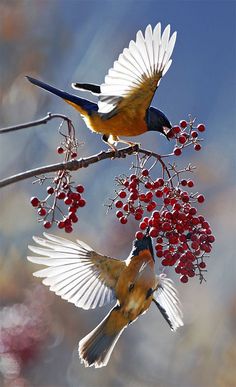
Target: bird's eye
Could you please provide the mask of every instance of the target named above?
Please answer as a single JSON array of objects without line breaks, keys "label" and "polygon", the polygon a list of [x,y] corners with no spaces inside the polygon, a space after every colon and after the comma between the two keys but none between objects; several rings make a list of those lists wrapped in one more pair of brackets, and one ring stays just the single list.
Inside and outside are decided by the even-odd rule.
[{"label": "bird's eye", "polygon": [[128,291],[129,289],[129,293],[134,287],[134,284],[132,282],[129,286]]}]

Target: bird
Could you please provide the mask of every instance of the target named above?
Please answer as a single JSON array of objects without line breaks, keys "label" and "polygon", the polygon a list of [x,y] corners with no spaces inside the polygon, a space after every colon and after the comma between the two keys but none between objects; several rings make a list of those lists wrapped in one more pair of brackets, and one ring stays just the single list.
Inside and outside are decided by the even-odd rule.
[{"label": "bird", "polygon": [[170,132],[172,125],[164,113],[151,105],[156,90],[162,78],[168,70],[172,62],[171,56],[173,51],[176,40],[177,32],[170,34],[170,25],[167,25],[162,34],[161,31],[161,23],[158,23],[153,30],[150,24],[146,27],[144,35],[140,29],[137,33],[135,41],[131,40],[128,47],[124,49],[109,71],[105,78],[104,83],[98,85],[87,83],[72,83],[72,87],[76,90],[89,92],[98,96],[98,103],[77,96],[58,89],[50,85],[29,76],[26,77],[31,83],[44,89],[62,98],[66,102],[74,107],[80,114],[84,120],[88,128],[93,132],[100,133],[103,141],[107,143],[114,150],[118,142],[134,146],[134,142],[121,139],[120,136],[131,137],[140,135],[148,131],[157,131],[164,135],[169,140],[168,133]]},{"label": "bird", "polygon": [[98,253],[83,241],[78,240],[74,242],[52,234],[44,233],[44,237],[32,237],[37,246],[30,245],[29,249],[38,256],[27,256],[30,262],[47,266],[47,267],[33,273],[35,277],[43,278],[43,284],[49,287],[51,291],[78,307],[85,309],[93,309],[113,302],[115,304],[110,311],[97,327],[89,333],[79,342],[78,351],[81,362],[86,367],[92,367],[99,368],[107,365],[115,345],[125,328],[134,322],[137,318],[148,310],[152,302],[155,304],[173,332],[183,325],[183,316],[179,299],[172,280],[163,273],[156,275],[154,267],[155,263],[152,242],[150,235],[146,235],[140,240],[135,238],[130,255],[124,261]]}]

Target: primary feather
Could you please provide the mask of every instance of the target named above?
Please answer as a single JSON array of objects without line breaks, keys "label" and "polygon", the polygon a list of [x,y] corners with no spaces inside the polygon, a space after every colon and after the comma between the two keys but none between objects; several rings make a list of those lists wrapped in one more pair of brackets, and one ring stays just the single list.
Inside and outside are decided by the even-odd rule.
[{"label": "primary feather", "polygon": [[99,113],[109,113],[119,105],[121,97],[125,99],[131,96],[135,96],[143,94],[142,99],[146,110],[150,104],[156,89],[162,77],[168,70],[171,64],[171,55],[173,51],[176,39],[176,31],[170,38],[170,24],[166,28],[161,36],[161,25],[159,22],[153,31],[151,25],[148,25],[144,34],[139,30],[136,36],[136,41],[131,41],[128,48],[124,49],[118,60],[114,62],[113,68],[109,70],[108,74],[105,78],[105,82],[101,86],[101,92],[98,103]]},{"label": "primary feather", "polygon": [[[81,241],[77,240],[77,244],[60,237],[44,233],[45,238],[33,237],[34,240],[38,246],[29,246],[30,250],[40,256],[31,256],[27,257],[30,262],[44,265],[49,267],[35,272],[34,276],[42,278],[45,285],[49,286],[51,290],[64,299],[76,305],[85,309],[92,309],[98,306],[102,306],[115,300],[114,288],[120,273],[125,266],[125,263],[114,258],[107,257],[97,253],[89,246]],[[109,269],[107,264],[109,259]]]}]

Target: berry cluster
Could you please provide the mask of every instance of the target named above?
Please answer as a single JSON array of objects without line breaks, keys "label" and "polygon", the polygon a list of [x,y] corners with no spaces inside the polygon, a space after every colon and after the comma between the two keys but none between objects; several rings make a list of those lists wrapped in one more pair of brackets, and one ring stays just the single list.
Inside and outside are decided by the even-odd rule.
[{"label": "berry cluster", "polygon": [[[59,171],[55,177],[40,177],[35,181],[42,184],[46,181],[50,181],[50,184],[47,188],[47,194],[45,198],[41,200],[37,197],[31,197],[31,205],[37,209],[38,216],[38,220],[43,223],[44,229],[50,229],[54,222],[59,229],[64,229],[66,233],[71,233],[73,230],[73,224],[77,223],[79,218],[77,214],[78,210],[86,205],[86,201],[82,196],[84,189],[84,185],[73,185],[72,178],[70,171],[64,169]],[[57,149],[57,153],[64,156],[64,161],[68,161],[77,157],[77,152],[78,144],[75,138],[74,130],[73,126],[69,126],[68,134],[66,135],[62,133],[60,134],[65,138],[61,145]]]},{"label": "berry cluster", "polygon": [[162,169],[162,177],[154,177],[155,163],[147,170],[146,164],[152,157],[148,159],[138,156],[138,164],[135,168],[135,172],[128,176],[123,176],[116,179],[120,190],[116,194],[109,207],[117,207],[116,216],[119,220],[121,224],[126,224],[130,216],[139,221],[139,231],[136,232],[136,239],[142,239],[147,230],[150,236],[154,239],[156,256],[161,259],[162,266],[175,266],[175,271],[180,277],[181,282],[186,283],[189,279],[197,274],[202,282],[206,266],[205,259],[211,251],[213,243],[215,239],[213,235],[209,224],[202,215],[199,215],[195,205],[202,204],[205,200],[204,195],[192,192],[195,182],[191,179],[184,179],[183,175],[188,174],[193,172],[193,167],[189,166],[183,170],[178,171],[175,165],[166,166],[160,157]]},{"label": "berry cluster", "polygon": [[23,367],[34,360],[39,354],[48,337],[50,326],[50,318],[48,297],[41,288],[33,289],[31,293],[24,302],[9,306],[0,309],[0,345],[1,369],[1,374],[6,381],[8,381],[5,385],[9,385],[9,379],[12,379],[19,376]]},{"label": "berry cluster", "polygon": [[168,134],[169,139],[170,138],[175,138],[176,142],[173,152],[175,156],[180,156],[182,153],[183,148],[187,146],[193,145],[195,151],[199,151],[201,150],[201,146],[200,142],[203,141],[199,138],[199,134],[205,131],[205,126],[204,124],[200,124],[195,127],[194,124],[195,120],[190,119],[190,121],[189,122],[185,120],[181,120],[179,124],[172,127]]}]

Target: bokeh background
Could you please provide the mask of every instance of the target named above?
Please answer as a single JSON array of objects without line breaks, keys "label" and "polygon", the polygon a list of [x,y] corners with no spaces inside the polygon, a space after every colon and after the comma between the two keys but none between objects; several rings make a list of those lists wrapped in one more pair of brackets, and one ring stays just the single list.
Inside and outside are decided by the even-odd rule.
[{"label": "bokeh background", "polygon": [[[185,152],[183,163],[191,162],[197,166],[195,179],[198,191],[205,193],[207,200],[202,209],[213,227],[216,242],[208,264],[207,282],[199,285],[197,278],[186,285],[177,284],[183,306],[185,326],[173,335],[154,307],[122,335],[107,367],[102,369],[84,369],[77,356],[77,342],[98,323],[107,312],[108,308],[94,311],[82,311],[49,293],[32,274],[35,267],[26,261],[27,247],[33,235],[41,235],[43,231],[29,202],[32,195],[43,194],[44,190],[32,185],[32,179],[0,190],[0,385],[6,387],[101,387],[232,387],[236,385],[236,336],[235,177],[235,112],[236,90],[235,65],[236,31],[235,27],[236,1],[193,1],[83,0],[0,0],[0,127],[18,124],[44,116],[48,111],[68,115],[75,123],[79,140],[85,144],[80,150],[80,156],[92,155],[106,148],[98,136],[89,132],[76,112],[60,100],[29,84],[23,77],[27,74],[37,77],[70,91],[70,82],[77,81],[101,83],[108,69],[138,30],[161,21],[164,26],[169,23],[178,33],[172,66],[159,88],[153,103],[165,112],[173,123],[188,117],[189,112],[207,124],[202,152]],[[71,237],[78,237],[108,255],[125,258],[129,252],[136,225],[120,226],[112,213],[105,215],[104,202],[112,195],[114,187],[113,176],[128,171],[130,160],[103,161],[75,174],[75,180],[85,185],[87,205],[81,212],[80,221]],[[0,136],[0,177],[3,178],[21,171],[61,160],[55,151],[59,141],[57,121],[52,121],[46,125]],[[171,151],[171,145],[153,132],[139,138],[142,145],[159,153]],[[168,273],[177,281],[174,273]]]}]

